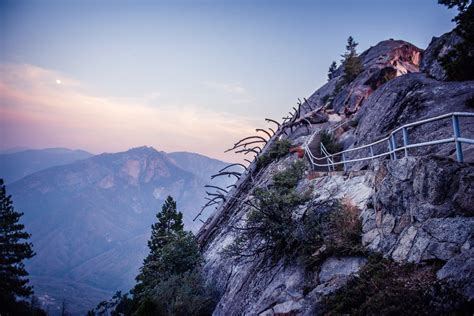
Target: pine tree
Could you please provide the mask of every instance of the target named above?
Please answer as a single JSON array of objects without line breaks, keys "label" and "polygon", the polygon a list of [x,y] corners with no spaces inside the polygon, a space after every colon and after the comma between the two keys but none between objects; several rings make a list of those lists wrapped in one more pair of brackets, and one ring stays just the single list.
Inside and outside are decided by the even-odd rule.
[{"label": "pine tree", "polygon": [[150,255],[152,255],[165,246],[169,241],[170,236],[175,235],[179,232],[183,231],[182,213],[177,211],[176,203],[172,197],[168,196],[164,203],[162,207],[162,211],[156,215],[158,222],[152,225],[152,232],[150,240],[148,242],[148,246],[150,250]]},{"label": "pine tree", "polygon": [[[28,285],[29,280],[27,278],[28,274],[25,268],[23,260],[31,258],[35,255],[32,249],[32,244],[26,241],[31,237],[28,233],[24,231],[24,225],[20,224],[19,221],[23,213],[16,212],[13,206],[11,196],[7,195],[3,179],[0,179],[0,307],[0,315],[3,308],[9,309],[11,312],[15,305],[16,297],[26,297],[33,294],[32,287]],[[7,315],[9,311],[3,310]]]},{"label": "pine tree", "polygon": [[344,67],[344,79],[345,83],[350,83],[362,72],[363,68],[360,58],[357,53],[356,48],[358,44],[353,38],[352,36],[349,36],[346,47],[346,54],[342,55],[343,59],[341,61]]},{"label": "pine tree", "polygon": [[336,61],[333,61],[330,66],[328,72],[328,81],[332,79],[334,76],[335,72],[337,69],[337,65]]},{"label": "pine tree", "polygon": [[459,13],[453,20],[456,24],[455,32],[462,38],[462,41],[456,45],[444,56],[440,60],[441,63],[446,72],[448,80],[463,81],[470,80],[474,80],[474,6],[471,0],[439,0],[439,3],[445,5],[449,8],[457,7]]},{"label": "pine tree", "polygon": [[144,262],[136,279],[137,283],[131,292],[132,296],[117,294],[109,301],[101,302],[95,309],[90,311],[89,315],[101,314],[110,311],[112,315],[210,315],[214,309],[218,294],[214,289],[206,284],[201,272],[201,266],[203,259],[196,239],[192,233],[183,229],[182,213],[177,211],[176,204],[172,197],[168,197],[157,216],[157,222],[152,225],[152,233],[148,245],[150,251]]},{"label": "pine tree", "polygon": [[164,248],[183,233],[182,213],[177,211],[176,203],[172,197],[168,196],[163,205],[161,211],[156,215],[157,219],[157,222],[151,226],[152,230],[151,237],[147,244],[150,251],[147,257],[145,258],[139,274],[136,278],[137,284],[133,290],[134,299],[139,299],[158,282],[163,278],[163,268],[160,264],[160,260],[162,256]]}]

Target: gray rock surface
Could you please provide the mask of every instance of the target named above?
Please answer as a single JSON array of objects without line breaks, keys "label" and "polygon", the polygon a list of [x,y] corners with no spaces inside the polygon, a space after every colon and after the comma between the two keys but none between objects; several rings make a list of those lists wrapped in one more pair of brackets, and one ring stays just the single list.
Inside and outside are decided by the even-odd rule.
[{"label": "gray rock surface", "polygon": [[[465,269],[457,260],[450,262],[459,256],[464,257],[471,253],[472,239],[474,229],[473,204],[468,204],[472,198],[466,191],[464,187],[471,187],[474,183],[472,176],[474,169],[473,165],[457,163],[449,159],[432,156],[420,158],[411,157],[385,163],[380,166],[375,176],[373,202],[373,208],[367,208],[362,211],[363,225],[363,232],[362,241],[365,246],[399,262],[411,262],[420,263],[435,260],[442,262],[448,262],[447,267],[442,269],[438,276],[448,280],[462,277],[465,284],[474,282],[471,273],[455,276],[454,269]],[[472,287],[465,287],[465,291],[472,291]],[[464,292],[468,297],[473,292]],[[456,196],[461,200],[456,200]]]},{"label": "gray rock surface", "polygon": [[[472,268],[472,253],[474,172],[473,165],[458,163],[449,158],[454,152],[453,143],[410,151],[410,157],[391,161],[383,159],[352,166],[355,172],[313,176],[307,173],[297,186],[297,192],[312,192],[310,202],[292,211],[295,219],[306,211],[324,212],[311,206],[333,199],[349,198],[361,211],[362,243],[367,249],[379,252],[399,262],[447,262],[438,274],[438,278],[457,284],[468,297],[472,291],[472,274],[462,272]],[[236,189],[231,191],[228,199],[202,228],[198,235],[206,260],[204,271],[208,279],[216,280],[222,296],[213,315],[318,315],[321,299],[346,284],[349,276],[356,275],[367,259],[360,257],[329,257],[313,270],[308,272],[299,262],[273,262],[267,258],[255,258],[248,260],[229,259],[222,255],[222,250],[243,232],[231,228],[244,222],[249,209],[244,202],[251,197],[252,188],[267,185],[275,173],[288,167],[297,158],[288,156],[278,161],[273,162],[263,170],[242,176]],[[336,72],[336,76],[309,98],[313,110],[332,102],[336,113],[328,112],[327,119],[313,121],[310,127],[292,127],[277,135],[291,140],[298,145],[304,142],[311,133],[344,118],[344,107],[357,112],[354,124],[346,124],[335,131],[345,148],[365,144],[378,139],[402,124],[452,111],[473,111],[465,106],[465,101],[474,95],[474,82],[452,83],[438,81],[418,72],[421,50],[406,42],[390,40],[380,43],[361,54],[365,70],[350,84],[342,87],[338,93],[333,93],[343,73],[340,67]],[[451,120],[414,129],[410,131],[410,141],[432,140],[441,137],[451,137]],[[474,135],[474,125],[463,122],[462,135]],[[471,158],[469,148],[465,146],[465,157]],[[431,51],[424,55],[426,64],[430,55]],[[303,105],[302,113],[311,114]],[[317,252],[324,253],[324,245]],[[307,172],[312,169],[307,163]],[[445,158],[435,157],[435,153]]]},{"label": "gray rock surface", "polygon": [[[465,101],[474,96],[474,81],[458,82],[442,82],[428,78],[423,74],[408,74],[392,80],[374,92],[357,114],[358,124],[355,133],[356,140],[354,147],[371,143],[388,135],[392,130],[405,124],[451,112],[470,112],[474,110],[467,106]],[[408,129],[410,143],[438,140],[453,137],[452,119],[448,118],[443,120],[415,127]],[[438,154],[455,158],[455,147],[453,143],[441,145],[410,149],[408,155],[415,155]],[[474,120],[461,119],[461,135],[474,135]],[[473,146],[465,146],[465,158],[469,161],[474,160]],[[387,144],[383,143],[375,147],[375,153],[387,152]],[[349,157],[368,156],[368,148],[366,152],[361,151],[352,153]],[[396,138],[397,147],[403,146],[401,131]],[[368,164],[361,163],[359,168]],[[404,152],[399,152],[400,157]]]},{"label": "gray rock surface", "polygon": [[462,41],[461,37],[454,31],[443,34],[443,35],[439,37],[433,37],[428,47],[423,53],[420,65],[420,71],[426,73],[432,77],[438,80],[446,80],[446,73],[441,64],[439,60],[453,49],[453,47]]},{"label": "gray rock surface", "polygon": [[468,249],[465,249],[459,254],[451,258],[437,273],[437,277],[442,280],[447,280],[459,288],[461,288],[463,293],[470,299],[474,299],[474,251],[473,247]]}]

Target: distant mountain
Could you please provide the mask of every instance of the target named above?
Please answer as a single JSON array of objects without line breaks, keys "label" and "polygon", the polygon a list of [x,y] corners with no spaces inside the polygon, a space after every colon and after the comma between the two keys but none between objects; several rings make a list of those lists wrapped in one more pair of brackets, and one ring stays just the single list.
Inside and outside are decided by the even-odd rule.
[{"label": "distant mountain", "polygon": [[[200,224],[191,220],[204,202],[205,187],[209,177],[227,164],[223,162],[192,153],[179,153],[167,154],[148,147],[140,147],[124,152],[112,154],[102,154],[66,165],[53,167],[37,172],[11,184],[7,188],[13,199],[16,208],[25,213],[23,220],[27,229],[31,233],[36,255],[27,265],[40,300],[49,301],[53,298],[57,309],[63,298],[67,300],[70,310],[75,313],[82,313],[91,308],[91,295],[84,297],[79,294],[83,288],[96,296],[95,304],[117,290],[129,290],[147,251],[146,245],[155,216],[167,195],[171,195],[177,200],[178,208],[184,215],[186,228],[196,230]],[[228,185],[233,179],[225,178],[223,185]]]},{"label": "distant mountain", "polygon": [[3,149],[0,150],[0,154],[9,154],[14,153],[31,149],[32,148],[20,146],[17,146],[15,147]]},{"label": "distant mountain", "polygon": [[72,150],[64,148],[50,148],[48,149],[43,149],[13,150],[15,149],[3,151],[0,155],[0,176],[8,184],[20,179],[35,172],[54,166],[69,164],[75,161],[88,158],[94,155],[90,153],[82,150]]},{"label": "distant mountain", "polygon": [[[217,177],[211,181],[211,175],[213,175],[223,168],[230,164],[219,160],[207,157],[196,153],[182,152],[172,152],[167,155],[181,168],[187,171],[191,172],[199,177],[206,183],[216,185],[224,188],[230,183],[234,183],[227,177]],[[232,167],[232,171],[237,171],[242,172],[243,168],[237,166]]]}]

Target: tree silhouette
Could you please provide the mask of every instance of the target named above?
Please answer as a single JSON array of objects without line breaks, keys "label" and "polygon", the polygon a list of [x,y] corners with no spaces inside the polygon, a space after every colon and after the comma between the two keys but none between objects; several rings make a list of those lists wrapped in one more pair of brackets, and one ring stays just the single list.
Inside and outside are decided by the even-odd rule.
[{"label": "tree silhouette", "polygon": [[0,179],[0,314],[8,314],[15,310],[16,302],[16,297],[27,297],[33,294],[32,287],[28,285],[29,281],[27,277],[28,273],[25,268],[23,260],[31,258],[35,255],[32,249],[32,244],[26,241],[31,237],[24,229],[24,225],[18,222],[23,214],[15,211],[12,200],[10,195],[7,195],[3,179]]},{"label": "tree silhouette", "polygon": [[360,58],[357,53],[356,48],[358,44],[353,38],[352,36],[349,36],[346,47],[346,54],[342,55],[343,59],[341,61],[344,68],[344,80],[346,84],[352,82],[363,69],[362,62],[361,64]]}]

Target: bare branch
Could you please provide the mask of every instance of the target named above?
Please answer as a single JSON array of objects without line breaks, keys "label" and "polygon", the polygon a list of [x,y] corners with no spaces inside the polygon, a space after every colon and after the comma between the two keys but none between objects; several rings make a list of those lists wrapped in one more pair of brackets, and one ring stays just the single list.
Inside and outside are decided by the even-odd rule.
[{"label": "bare branch", "polygon": [[265,121],[270,122],[271,122],[277,125],[278,127],[279,128],[281,124],[274,120],[273,119],[265,118]]},{"label": "bare branch", "polygon": [[218,171],[221,172],[231,167],[236,166],[238,165],[243,167],[246,171],[247,169],[248,168],[244,165],[240,163],[235,163],[231,164],[227,166],[220,170]]},{"label": "bare branch", "polygon": [[267,140],[264,138],[260,136],[256,135],[252,136],[249,136],[242,139],[235,143],[234,146],[235,146],[246,140],[256,138],[266,142]]},{"label": "bare branch", "polygon": [[206,185],[203,187],[208,188],[214,188],[218,190],[220,190],[226,193],[228,193],[228,191],[217,186],[211,185]]},{"label": "bare branch", "polygon": [[260,153],[253,149],[244,148],[244,149],[236,151],[234,152],[236,153],[240,153],[244,152],[245,155],[249,153],[250,152],[252,152],[256,154],[257,155]]},{"label": "bare branch", "polygon": [[220,176],[226,176],[224,175],[230,176],[234,176],[238,179],[239,179],[241,174],[237,172],[229,172],[225,171],[227,172],[221,172],[217,174],[211,176],[211,179],[213,179]]},{"label": "bare branch", "polygon": [[265,130],[263,129],[258,128],[257,127],[256,132],[262,132],[264,133],[270,138],[273,136]]}]

